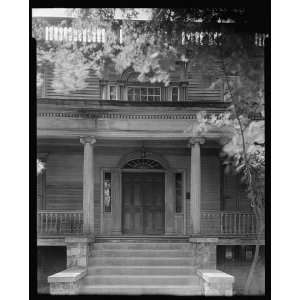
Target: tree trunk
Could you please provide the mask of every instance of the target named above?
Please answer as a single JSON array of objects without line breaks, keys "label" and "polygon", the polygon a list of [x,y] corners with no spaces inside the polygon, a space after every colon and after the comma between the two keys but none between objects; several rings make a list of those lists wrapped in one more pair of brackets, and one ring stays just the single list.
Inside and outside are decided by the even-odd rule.
[{"label": "tree trunk", "polygon": [[244,293],[245,295],[249,294],[250,287],[252,282],[253,282],[254,274],[257,263],[259,259],[259,248],[260,250],[259,240],[264,230],[264,224],[262,218],[257,216],[257,211],[256,213],[256,217],[259,218],[259,231],[257,235],[257,243],[255,248],[255,252],[248,275],[244,289]]},{"label": "tree trunk", "polygon": [[257,244],[255,248],[255,254],[249,271],[247,279],[244,290],[244,294],[247,295],[249,292],[250,286],[253,280],[253,278],[255,270],[259,257],[259,251],[260,245]]}]

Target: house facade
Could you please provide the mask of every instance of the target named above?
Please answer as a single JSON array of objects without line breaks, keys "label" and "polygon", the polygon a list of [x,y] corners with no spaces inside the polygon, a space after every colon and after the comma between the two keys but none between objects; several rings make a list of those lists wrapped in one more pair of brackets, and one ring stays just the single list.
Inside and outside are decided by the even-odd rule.
[{"label": "house facade", "polygon": [[[104,245],[119,244],[119,251],[125,245],[131,244],[156,245],[156,249],[162,253],[166,244],[186,245],[192,254],[191,266],[196,268],[191,276],[200,276],[204,283],[199,290],[193,290],[190,294],[204,294],[205,287],[210,285],[209,276],[200,270],[207,269],[219,272],[215,277],[222,277],[224,282],[232,285],[233,279],[230,275],[217,271],[217,246],[257,244],[255,218],[243,187],[236,176],[225,173],[220,156],[222,146],[231,133],[220,129],[214,129],[202,134],[195,134],[193,130],[199,111],[217,113],[226,111],[230,103],[224,101],[223,86],[210,88],[211,84],[197,65],[179,62],[172,74],[169,86],[163,84],[137,81],[138,74],[129,69],[121,74],[112,72],[101,80],[90,70],[86,88],[67,94],[60,94],[54,90],[51,84],[55,75],[51,68],[45,69],[43,75],[44,82],[37,92],[37,157],[45,163],[46,168],[37,178],[37,247],[52,246],[66,246],[67,267],[79,267],[72,279],[77,288],[61,289],[56,277],[48,278],[51,293],[101,293],[98,287],[103,286],[102,293],[107,293],[105,279],[84,279],[96,263],[97,249],[106,249]],[[62,32],[61,41],[65,32],[53,26],[45,28],[45,39],[52,40]],[[223,78],[221,70],[215,78]],[[124,287],[133,284],[124,281]],[[120,267],[129,264],[121,261]],[[231,293],[224,290],[221,294]],[[118,260],[117,255],[113,264]],[[64,276],[69,279],[70,274]]]}]

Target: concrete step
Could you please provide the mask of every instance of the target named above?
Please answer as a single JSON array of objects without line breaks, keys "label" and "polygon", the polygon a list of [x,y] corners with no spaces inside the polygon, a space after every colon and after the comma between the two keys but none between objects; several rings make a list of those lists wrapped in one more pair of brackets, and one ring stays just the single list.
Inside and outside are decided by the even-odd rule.
[{"label": "concrete step", "polygon": [[148,235],[150,236],[140,235],[127,236],[121,235],[123,236],[113,236],[115,237],[109,236],[99,236],[95,238],[95,242],[97,243],[110,242],[132,242],[136,243],[143,242],[149,243],[150,242],[183,242],[187,243],[189,241],[189,237],[185,236],[175,236],[169,235],[171,236],[161,235]]},{"label": "concrete step", "polygon": [[145,249],[141,250],[131,249],[130,250],[126,249],[109,249],[111,250],[103,249],[99,249],[95,250],[91,250],[91,256],[104,257],[190,257],[194,256],[192,250],[172,249]]},{"label": "concrete step", "polygon": [[167,257],[97,257],[90,256],[88,262],[88,266],[153,266],[193,266],[193,257],[171,257],[173,258]]},{"label": "concrete step", "polygon": [[160,242],[156,243],[150,242],[149,243],[145,242],[145,243],[140,242],[138,243],[118,242],[112,243],[114,242],[105,242],[103,243],[96,243],[94,244],[92,249],[95,250],[107,250],[114,249],[118,250],[122,249],[135,250],[143,250],[147,249],[152,250],[164,249],[169,250],[173,249],[186,250],[191,250],[191,244],[182,242],[182,243],[171,243]]},{"label": "concrete step", "polygon": [[80,290],[80,294],[91,294],[100,295],[98,294],[107,295],[139,295],[151,295],[149,294],[156,295],[203,295],[203,291],[199,285],[168,285],[164,286],[154,285],[149,285],[145,286],[135,285],[127,286],[129,285],[83,285]]},{"label": "concrete step", "polygon": [[136,275],[87,275],[83,280],[82,284],[89,285],[148,285],[160,285],[158,286],[165,285],[195,285],[199,284],[199,278],[195,275]]},{"label": "concrete step", "polygon": [[89,266],[88,271],[88,275],[196,275],[195,267],[177,266],[121,266],[123,267],[117,266]]}]

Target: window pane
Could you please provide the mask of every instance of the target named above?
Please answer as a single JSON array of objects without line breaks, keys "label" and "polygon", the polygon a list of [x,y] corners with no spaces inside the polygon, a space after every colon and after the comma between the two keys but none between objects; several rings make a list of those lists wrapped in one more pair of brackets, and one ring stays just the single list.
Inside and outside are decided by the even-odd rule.
[{"label": "window pane", "polygon": [[128,99],[129,101],[133,101],[133,95],[134,93],[133,88],[128,88]]},{"label": "window pane", "polygon": [[147,95],[147,88],[141,88],[141,93],[142,97]]},{"label": "window pane", "polygon": [[104,212],[111,212],[111,173],[109,172],[105,172],[104,175],[104,185],[103,189],[104,193]]},{"label": "window pane", "polygon": [[181,213],[183,208],[183,186],[182,177],[182,173],[176,173],[175,176],[175,180],[176,198],[176,213]]},{"label": "window pane", "polygon": [[173,87],[172,90],[172,101],[178,101],[178,88],[177,87]]},{"label": "window pane", "polygon": [[154,88],[148,88],[148,95],[154,95]]},{"label": "window pane", "polygon": [[135,94],[135,101],[140,101],[140,88],[135,88],[135,92],[134,90]]},{"label": "window pane", "polygon": [[148,96],[148,101],[152,102],[153,100],[154,102],[154,96]]},{"label": "window pane", "polygon": [[160,101],[160,96],[154,96],[154,100],[156,101]]},{"label": "window pane", "polygon": [[141,101],[147,101],[147,96],[146,95],[142,95],[141,97]]},{"label": "window pane", "polygon": [[155,95],[160,95],[160,88],[155,88],[155,92],[154,90]]},{"label": "window pane", "polygon": [[110,86],[110,99],[112,100],[116,100],[116,86]]}]

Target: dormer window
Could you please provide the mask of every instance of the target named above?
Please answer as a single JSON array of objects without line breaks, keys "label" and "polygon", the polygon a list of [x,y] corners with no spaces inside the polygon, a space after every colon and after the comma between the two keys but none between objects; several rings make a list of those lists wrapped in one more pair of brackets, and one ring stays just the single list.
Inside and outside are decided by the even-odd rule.
[{"label": "dormer window", "polygon": [[147,101],[152,102],[157,101],[161,101],[161,88],[159,87],[137,87],[129,86],[128,89],[128,101]]}]

